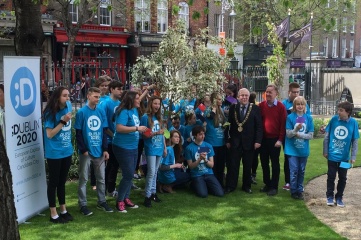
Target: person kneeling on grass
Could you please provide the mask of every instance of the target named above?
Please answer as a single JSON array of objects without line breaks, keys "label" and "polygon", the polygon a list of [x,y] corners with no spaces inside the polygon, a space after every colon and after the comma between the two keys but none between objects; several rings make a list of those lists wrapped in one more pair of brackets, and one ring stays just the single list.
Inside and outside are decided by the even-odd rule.
[{"label": "person kneeling on grass", "polygon": [[[352,104],[348,102],[342,102],[338,104],[337,109],[338,115],[333,116],[327,126],[323,145],[323,155],[328,161],[327,184],[327,190],[326,194],[328,206],[334,206],[334,197],[336,200],[336,206],[343,207],[345,206],[342,200],[347,178],[347,167],[343,167],[343,165],[347,165],[350,159],[350,149],[351,151],[351,163],[355,163],[358,147],[358,143],[359,133],[357,121],[351,117],[352,109]],[[336,173],[338,173],[337,193],[334,195]]]},{"label": "person kneeling on grass", "polygon": [[225,194],[220,184],[217,179],[214,175],[212,169],[214,165],[213,157],[214,153],[212,146],[208,143],[204,142],[205,132],[204,128],[201,126],[195,126],[192,130],[192,136],[194,137],[194,141],[190,143],[187,147],[185,151],[185,157],[187,161],[188,165],[191,170],[191,175],[192,181],[191,185],[195,192],[197,196],[204,198],[208,196],[208,191],[213,195],[222,197]]}]

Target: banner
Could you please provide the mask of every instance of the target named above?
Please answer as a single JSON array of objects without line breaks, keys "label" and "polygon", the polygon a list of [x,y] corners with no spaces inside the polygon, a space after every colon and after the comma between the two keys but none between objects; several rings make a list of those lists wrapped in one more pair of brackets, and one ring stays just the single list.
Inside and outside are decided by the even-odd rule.
[{"label": "banner", "polygon": [[[289,32],[289,17],[287,17],[277,26],[275,31],[278,38],[285,37],[287,37]],[[269,43],[268,39],[268,35],[267,35],[261,40],[261,44],[265,44]]]},{"label": "banner", "polygon": [[311,34],[312,30],[311,27],[311,23],[308,24],[302,28],[298,30],[290,35],[289,40],[292,42],[297,45],[310,39],[312,32]]},{"label": "banner", "polygon": [[31,217],[39,213],[48,207],[47,196],[47,190],[44,155],[42,131],[41,110],[41,106],[40,101],[41,97],[40,88],[40,57],[24,57],[4,56],[4,76],[5,104],[6,146],[12,174],[15,205],[19,224],[24,222]]}]

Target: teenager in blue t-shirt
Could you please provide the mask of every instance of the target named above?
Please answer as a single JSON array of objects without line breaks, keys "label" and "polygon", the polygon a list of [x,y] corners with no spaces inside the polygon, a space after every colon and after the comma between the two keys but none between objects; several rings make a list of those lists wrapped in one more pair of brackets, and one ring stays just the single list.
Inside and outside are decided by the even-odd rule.
[{"label": "teenager in blue t-shirt", "polygon": [[113,140],[113,152],[122,171],[122,178],[118,186],[118,196],[116,202],[116,207],[119,212],[125,213],[127,212],[126,207],[133,208],[138,208],[138,205],[134,204],[130,199],[130,192],[132,185],[133,174],[135,170],[137,162],[138,150],[139,134],[147,130],[147,126],[141,126],[137,109],[140,105],[140,97],[138,93],[134,91],[128,91],[121,100],[121,104],[114,114],[115,126],[115,134]]},{"label": "teenager in blue t-shirt", "polygon": [[[65,202],[65,185],[72,160],[72,156],[73,152],[71,128],[72,110],[72,106],[69,100],[69,92],[65,87],[61,87],[56,88],[50,97],[44,111],[44,130],[45,156],[47,160],[49,173],[49,179],[47,191],[48,200],[50,211],[50,221],[54,223],[65,223],[73,220],[73,217],[67,212]],[[56,208],[56,195],[57,195],[60,207],[60,217],[58,214]]]},{"label": "teenager in blue t-shirt", "polygon": [[185,158],[189,166],[192,180],[191,184],[197,196],[204,198],[208,196],[208,191],[212,194],[216,196],[223,196],[224,194],[222,187],[214,175],[212,169],[214,165],[213,157],[214,153],[212,146],[208,143],[204,142],[205,132],[203,126],[195,126],[192,131],[192,133],[195,141],[189,144],[185,151]]},{"label": "teenager in blue t-shirt", "polygon": [[195,112],[192,110],[187,112],[185,117],[186,119],[186,123],[183,138],[184,139],[183,146],[184,150],[193,140],[194,142],[194,138],[192,134],[192,129],[196,126],[202,126],[202,124],[205,128],[208,122],[204,121],[203,124],[201,120],[197,120]]},{"label": "teenager in blue t-shirt", "polygon": [[160,184],[159,191],[162,192],[164,191],[169,193],[173,193],[173,187],[176,186],[182,185],[190,181],[190,174],[186,170],[183,164],[183,160],[181,156],[182,153],[181,134],[178,130],[172,130],[170,133],[170,137],[168,140],[167,152],[167,156],[162,158],[161,163],[158,174],[158,179]]},{"label": "teenager in blue t-shirt", "polygon": [[307,162],[307,159],[310,153],[309,140],[313,138],[314,126],[313,121],[311,115],[306,113],[306,106],[307,104],[304,98],[299,96],[294,99],[292,113],[287,116],[286,123],[286,135],[284,152],[288,157],[290,173],[290,187],[291,197],[295,199],[304,199],[303,193],[304,189],[303,185],[305,170]]},{"label": "teenager in blue t-shirt", "polygon": [[223,186],[224,172],[225,168],[226,150],[225,142],[223,125],[226,120],[225,116],[221,107],[222,105],[222,95],[215,93],[213,93],[210,98],[213,105],[205,111],[205,118],[207,125],[205,136],[205,141],[210,144],[211,144],[213,148],[215,153],[214,160],[214,165],[213,170],[216,177],[221,185]]},{"label": "teenager in blue t-shirt", "polygon": [[141,125],[146,126],[150,131],[147,133],[143,134],[144,144],[145,153],[147,161],[147,172],[145,186],[145,196],[144,205],[147,207],[151,207],[151,200],[157,202],[161,202],[156,193],[156,186],[157,174],[161,158],[167,154],[165,144],[164,131],[161,127],[162,122],[161,109],[160,111],[161,103],[161,98],[156,96],[152,96],[148,101],[146,113],[142,116],[141,121]]},{"label": "teenager in blue t-shirt", "polygon": [[119,165],[113,153],[112,148],[112,141],[115,131],[115,125],[113,122],[113,116],[117,107],[119,106],[120,102],[120,98],[122,94],[122,90],[123,84],[119,81],[113,81],[108,85],[110,94],[106,100],[99,104],[99,107],[103,109],[105,112],[108,124],[108,127],[106,133],[107,134],[109,158],[106,165],[105,172],[105,180],[107,192],[109,196],[113,197],[117,197],[117,192],[115,188],[117,175],[118,173]]},{"label": "teenager in blue t-shirt", "polygon": [[185,125],[186,119],[185,121],[186,113],[186,112],[193,111],[195,110],[196,98],[196,86],[194,85],[192,86],[191,87],[191,93],[192,97],[185,99],[181,99],[178,105],[175,106],[174,114],[175,113],[180,115],[181,125]]},{"label": "teenager in blue t-shirt", "polygon": [[[350,159],[352,164],[355,162],[358,148],[359,131],[357,121],[353,118],[351,116],[353,105],[348,102],[342,102],[338,104],[337,109],[338,115],[332,117],[326,128],[326,131],[323,146],[323,155],[328,161],[327,184],[327,190],[326,194],[328,206],[334,206],[334,199],[336,199],[336,205],[340,207],[344,207],[343,199],[343,193],[346,185],[347,175],[347,167],[343,167],[344,163],[346,166]],[[336,172],[338,176],[337,192],[334,196]]]},{"label": "teenager in blue t-shirt", "polygon": [[107,137],[105,131],[108,126],[106,117],[103,109],[97,107],[100,97],[101,90],[94,87],[88,88],[87,99],[87,104],[77,112],[74,128],[76,129],[76,138],[79,151],[79,176],[78,197],[78,201],[81,213],[87,217],[93,213],[87,208],[86,185],[88,177],[90,162],[92,162],[94,167],[94,172],[96,179],[98,203],[97,207],[107,212],[113,212],[113,210],[107,205],[105,197],[105,162],[109,157],[107,150]]}]

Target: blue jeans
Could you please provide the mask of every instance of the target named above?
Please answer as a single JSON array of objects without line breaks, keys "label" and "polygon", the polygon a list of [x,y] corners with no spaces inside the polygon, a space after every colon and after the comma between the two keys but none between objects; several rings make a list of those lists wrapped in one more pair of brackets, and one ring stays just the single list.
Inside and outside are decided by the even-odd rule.
[{"label": "blue jeans", "polygon": [[147,198],[148,196],[148,199],[151,195],[156,193],[156,186],[157,174],[160,162],[162,158],[162,156],[146,156],[147,162],[147,172],[145,186],[145,192]]},{"label": "blue jeans", "polygon": [[188,172],[184,172],[183,169],[182,169],[176,168],[178,169],[174,169],[174,173],[176,180],[172,183],[170,183],[174,186],[172,187],[181,186],[191,181],[190,173]]},{"label": "blue jeans", "polygon": [[304,179],[305,169],[307,162],[307,157],[288,156],[289,165],[290,173],[290,190],[291,194],[295,193],[299,193],[303,192],[303,183]]},{"label": "blue jeans", "polygon": [[119,164],[119,166],[122,172],[122,178],[118,186],[118,194],[117,201],[122,201],[126,198],[129,198],[131,188],[132,184],[133,175],[136,167],[137,161],[138,149],[125,149],[113,144],[113,152]]},{"label": "blue jeans", "polygon": [[88,179],[91,161],[94,167],[94,172],[96,179],[96,187],[98,200],[98,204],[106,202],[105,193],[105,163],[103,157],[96,158],[91,156],[90,155],[86,156],[82,154],[79,154],[79,168],[78,175],[79,173],[78,190],[78,201],[79,207],[87,206],[86,186]]},{"label": "blue jeans", "polygon": [[221,197],[224,195],[224,191],[223,191],[222,187],[216,177],[212,174],[208,174],[192,178],[192,182],[191,184],[197,196],[204,198],[208,197],[208,192],[213,195]]}]

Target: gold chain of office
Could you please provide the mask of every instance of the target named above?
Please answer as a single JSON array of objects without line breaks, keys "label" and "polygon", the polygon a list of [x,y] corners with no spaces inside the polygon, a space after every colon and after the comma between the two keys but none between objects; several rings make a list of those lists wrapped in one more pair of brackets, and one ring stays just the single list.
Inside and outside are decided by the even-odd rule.
[{"label": "gold chain of office", "polygon": [[238,121],[237,112],[238,112],[235,108],[235,120],[238,126],[238,131],[241,132],[243,131],[243,126],[248,119],[249,116],[253,106],[253,103],[250,103],[250,107],[249,107],[245,117],[243,121],[240,124]]}]

